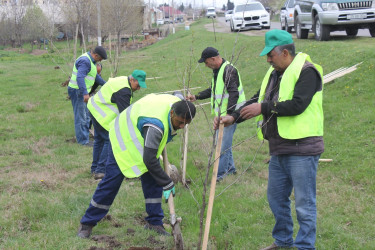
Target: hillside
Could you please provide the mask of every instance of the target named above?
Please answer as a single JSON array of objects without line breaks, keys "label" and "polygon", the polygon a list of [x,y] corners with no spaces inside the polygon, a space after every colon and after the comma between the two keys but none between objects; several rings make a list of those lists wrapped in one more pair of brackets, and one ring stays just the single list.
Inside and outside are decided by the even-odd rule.
[{"label": "hillside", "polygon": [[[97,184],[90,175],[92,149],[72,143],[74,135],[72,106],[66,99],[66,88],[60,87],[60,83],[65,81],[71,69],[67,66],[72,55],[59,53],[56,49],[44,55],[35,55],[14,51],[0,50],[0,75],[3,81],[0,87],[0,183],[0,249],[100,249],[141,247],[155,249],[173,249],[173,238],[158,236],[143,229],[145,215],[143,194],[139,180],[125,180],[107,218],[94,227],[93,235],[100,235],[94,240],[83,240],[76,237],[79,221],[90,201]],[[373,158],[375,150],[374,99],[375,59],[374,40],[370,38],[342,38],[333,38],[331,42],[317,42],[313,39],[295,40],[297,51],[308,53],[315,62],[323,66],[325,74],[342,67],[348,67],[363,61],[356,71],[324,86],[325,142],[325,151],[321,158],[331,158],[333,162],[319,164],[317,190],[318,216],[317,249],[371,249],[375,247],[374,226],[375,189],[374,180],[375,172]],[[148,77],[156,77],[146,83],[148,88],[135,93],[135,100],[148,93],[180,89],[184,86],[189,86],[194,94],[210,85],[211,70],[197,63],[201,52],[207,46],[216,47],[224,58],[233,61],[240,72],[246,95],[248,99],[259,89],[261,81],[269,66],[265,57],[258,57],[264,45],[264,37],[215,33],[206,31],[203,26],[210,21],[205,20],[192,24],[189,31],[180,31],[149,47],[123,54],[119,75],[128,75],[135,69],[145,70]],[[234,142],[234,158],[239,174],[227,178],[217,186],[210,233],[210,249],[258,249],[273,243],[271,233],[274,221],[266,198],[268,146],[255,138],[255,121],[248,121],[237,126]],[[187,176],[190,181],[189,189],[177,184],[175,202],[177,215],[182,217],[182,231],[187,249],[196,249],[199,235],[199,215],[202,199],[204,177],[212,142],[212,120],[208,105],[198,108],[197,116],[189,127],[188,166]],[[181,138],[180,134],[168,146],[169,161],[176,166],[180,166]],[[104,80],[110,76],[109,62],[103,62]],[[169,223],[168,205],[164,204],[165,223]],[[67,44],[55,44],[62,52]],[[63,66],[55,70],[56,64]]]}]

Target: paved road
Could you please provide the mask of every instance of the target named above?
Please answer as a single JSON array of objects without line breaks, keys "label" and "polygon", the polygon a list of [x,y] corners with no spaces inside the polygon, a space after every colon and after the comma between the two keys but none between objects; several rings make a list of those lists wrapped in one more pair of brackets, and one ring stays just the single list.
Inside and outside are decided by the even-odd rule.
[{"label": "paved road", "polygon": [[[225,22],[225,18],[223,17],[219,17],[217,18],[218,24],[216,28],[215,27],[216,32],[220,32],[231,33],[230,29],[229,22]],[[249,30],[247,31],[241,31],[241,34],[252,36],[263,36],[264,34],[267,30]],[[330,33],[332,39],[341,39],[347,36],[345,31],[336,31]],[[358,34],[357,36],[362,37],[371,37],[368,29],[359,29]],[[271,22],[271,29],[279,29],[282,27],[281,26],[279,22]],[[212,24],[208,25],[205,27],[209,30],[213,30],[212,28]],[[293,35],[294,39],[295,37],[295,32]],[[353,39],[351,38],[346,38],[349,39]],[[309,38],[312,39],[314,38]]]}]

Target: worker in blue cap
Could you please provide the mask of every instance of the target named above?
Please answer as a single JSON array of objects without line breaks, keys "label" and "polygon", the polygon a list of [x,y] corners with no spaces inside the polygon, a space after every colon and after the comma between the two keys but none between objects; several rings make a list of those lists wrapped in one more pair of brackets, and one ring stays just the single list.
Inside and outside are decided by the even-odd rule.
[{"label": "worker in blue cap", "polygon": [[[271,30],[265,34],[265,46],[260,56],[267,56],[267,62],[271,65],[263,80],[259,91],[243,106],[231,114],[215,120],[216,129],[221,121],[226,125],[242,122],[254,117],[257,122],[259,140],[268,139],[270,156],[267,195],[269,204],[275,219],[275,223],[272,233],[274,242],[263,250],[277,249],[287,247],[295,247],[299,249],[315,249],[317,212],[316,205],[316,180],[318,161],[324,150],[323,133],[323,109],[322,105],[323,93],[323,74],[322,67],[312,62],[309,55],[302,53],[295,54],[295,47],[292,37],[288,32],[281,30]],[[294,188],[295,207],[299,229],[295,239],[293,239],[293,222],[291,212],[291,195]]]}]

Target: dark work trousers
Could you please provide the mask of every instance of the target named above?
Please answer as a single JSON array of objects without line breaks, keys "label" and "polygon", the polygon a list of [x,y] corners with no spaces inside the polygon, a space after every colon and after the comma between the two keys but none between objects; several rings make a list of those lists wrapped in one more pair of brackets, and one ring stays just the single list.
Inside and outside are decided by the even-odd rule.
[{"label": "dark work trousers", "polygon": [[[91,225],[95,226],[108,212],[116,196],[125,177],[124,176],[118,166],[113,154],[111,143],[108,144],[108,157],[106,167],[105,177],[99,183],[93,196],[89,206],[81,220],[81,224]],[[148,215],[145,219],[149,223],[153,225],[161,225],[163,224],[162,220],[164,217],[163,211],[161,206],[162,196],[162,187],[158,186],[152,176],[147,172],[141,176],[141,180],[146,206],[146,211]]]},{"label": "dark work trousers", "polygon": [[93,155],[93,159],[91,167],[91,173],[105,173],[105,166],[107,162],[108,154],[108,144],[110,144],[109,139],[109,132],[104,128],[98,122],[92,115],[90,112],[90,117],[94,127],[94,136]]}]

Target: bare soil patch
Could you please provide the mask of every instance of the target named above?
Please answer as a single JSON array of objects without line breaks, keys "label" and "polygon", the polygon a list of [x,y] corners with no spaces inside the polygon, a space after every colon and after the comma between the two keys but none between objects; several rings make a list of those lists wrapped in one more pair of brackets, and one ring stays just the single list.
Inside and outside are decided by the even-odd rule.
[{"label": "bare soil patch", "polygon": [[35,49],[29,54],[34,55],[42,55],[48,53],[48,51],[46,50]]}]

